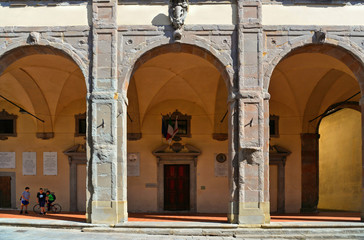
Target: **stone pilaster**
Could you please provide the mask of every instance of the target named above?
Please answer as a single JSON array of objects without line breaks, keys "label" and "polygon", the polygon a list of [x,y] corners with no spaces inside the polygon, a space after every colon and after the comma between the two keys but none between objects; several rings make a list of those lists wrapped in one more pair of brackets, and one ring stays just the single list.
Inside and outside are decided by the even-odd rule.
[{"label": "stone pilaster", "polygon": [[361,204],[361,221],[364,222],[364,115],[363,117],[364,111],[364,98],[363,95],[360,101],[361,110],[362,118],[361,117],[362,123],[362,193]]},{"label": "stone pilaster", "polygon": [[231,151],[231,173],[232,183],[230,184],[231,198],[229,217],[230,222],[242,224],[261,224],[269,222],[269,198],[268,189],[269,169],[267,153],[268,149],[267,145],[268,137],[266,133],[267,129],[267,101],[269,98],[269,94],[263,92],[262,71],[262,39],[261,16],[261,2],[257,0],[251,1],[241,1],[238,1],[238,15],[239,19],[238,28],[238,55],[239,63],[237,89],[235,96],[235,102],[231,102],[230,110],[235,124],[233,134],[232,142],[229,146],[235,148]]},{"label": "stone pilaster", "polygon": [[319,182],[318,181],[318,148],[319,134],[313,133],[301,133],[301,157],[302,165],[301,169],[302,173],[302,203],[301,212],[313,212],[317,211],[318,197],[319,190],[318,187]]},{"label": "stone pilaster", "polygon": [[93,46],[92,51],[93,62],[92,66],[91,83],[91,92],[88,96],[88,121],[89,125],[88,134],[88,141],[90,148],[87,170],[88,170],[88,203],[87,205],[88,221],[94,223],[111,224],[115,224],[127,221],[126,180],[126,133],[125,135],[126,127],[125,121],[127,100],[124,92],[119,92],[117,88],[117,31],[116,16],[117,0],[94,0],[92,3],[92,42]]}]

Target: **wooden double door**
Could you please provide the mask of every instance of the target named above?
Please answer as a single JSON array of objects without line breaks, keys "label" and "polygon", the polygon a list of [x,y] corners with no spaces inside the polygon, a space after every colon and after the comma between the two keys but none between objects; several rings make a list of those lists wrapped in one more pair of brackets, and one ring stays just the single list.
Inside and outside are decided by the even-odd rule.
[{"label": "wooden double door", "polygon": [[174,165],[166,164],[164,166],[164,211],[190,211],[190,165],[186,164],[178,164]]},{"label": "wooden double door", "polygon": [[0,176],[0,208],[10,208],[11,206],[11,177],[9,176]]}]

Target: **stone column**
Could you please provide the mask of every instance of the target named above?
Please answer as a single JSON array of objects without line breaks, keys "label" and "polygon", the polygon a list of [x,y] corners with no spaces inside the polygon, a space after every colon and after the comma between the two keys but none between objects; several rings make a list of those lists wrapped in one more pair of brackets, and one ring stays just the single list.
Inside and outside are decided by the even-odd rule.
[{"label": "stone column", "polygon": [[301,133],[301,160],[302,164],[301,168],[302,176],[302,197],[302,203],[301,212],[313,212],[317,211],[318,197],[318,189],[319,185],[318,176],[319,172],[318,167],[318,146],[319,134],[313,133]]},{"label": "stone column", "polygon": [[361,221],[364,222],[364,97],[362,97],[360,101],[361,110],[362,118],[361,116],[362,124],[362,189],[361,208]]},{"label": "stone column", "polygon": [[88,175],[87,185],[88,193],[88,222],[103,224],[115,224],[127,221],[126,180],[126,128],[125,124],[126,114],[126,100],[125,93],[117,91],[117,31],[116,16],[117,0],[93,0],[92,5],[92,42],[93,40],[92,57],[91,92],[88,96],[88,163],[87,167]]},{"label": "stone column", "polygon": [[269,94],[263,92],[262,69],[262,39],[261,16],[261,2],[257,0],[248,1],[238,0],[238,15],[239,19],[238,30],[238,57],[239,61],[238,72],[237,91],[235,94],[235,99],[230,101],[230,118],[233,126],[230,131],[234,135],[230,137],[230,159],[231,163],[230,180],[230,185],[231,199],[228,218],[230,222],[241,224],[261,224],[269,222],[268,182],[269,176],[269,170],[267,150],[267,134],[265,133],[267,129],[267,102],[264,102],[269,99]]}]

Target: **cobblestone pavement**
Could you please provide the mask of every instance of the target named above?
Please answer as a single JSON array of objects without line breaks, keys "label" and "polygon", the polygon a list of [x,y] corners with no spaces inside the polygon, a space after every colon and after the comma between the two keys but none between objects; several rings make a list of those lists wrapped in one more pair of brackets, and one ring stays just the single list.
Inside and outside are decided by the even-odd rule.
[{"label": "cobblestone pavement", "polygon": [[232,237],[222,237],[200,236],[172,236],[154,235],[136,234],[114,233],[106,233],[84,232],[80,230],[68,229],[57,229],[37,228],[15,227],[8,227],[0,226],[0,240],[14,240],[18,239],[37,240],[48,240],[52,239],[56,240],[60,239],[79,240],[99,240],[97,239],[104,240],[104,239],[111,240],[145,240],[165,240],[169,239],[174,240],[204,240],[208,239],[215,240],[225,240],[236,239]]}]

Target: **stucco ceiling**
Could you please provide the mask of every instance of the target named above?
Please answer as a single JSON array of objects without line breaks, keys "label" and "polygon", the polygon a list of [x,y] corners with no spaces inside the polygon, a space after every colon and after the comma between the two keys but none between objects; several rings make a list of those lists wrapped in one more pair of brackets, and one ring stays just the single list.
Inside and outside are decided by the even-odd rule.
[{"label": "stucco ceiling", "polygon": [[[342,62],[330,56],[318,53],[300,53],[287,58],[280,62],[274,71],[271,77],[269,91],[271,95],[271,110],[276,111],[280,108],[278,105],[283,105],[290,110],[282,114],[296,118],[304,124],[309,120],[315,117],[326,110],[331,105],[338,102],[343,101],[361,90],[355,77],[351,70]],[[352,101],[357,101],[360,97],[358,94]]]},{"label": "stucco ceiling", "polygon": [[[201,107],[211,119],[211,123],[214,120],[216,97],[224,98],[222,101],[226,102],[227,92],[226,87],[218,87],[219,81],[223,81],[219,72],[212,64],[200,57],[191,54],[183,53],[166,53],[153,58],[142,65],[135,73],[132,79],[135,83],[131,83],[128,92],[129,103],[132,104],[133,98],[131,89],[133,84],[135,84],[137,95],[137,99],[139,103],[139,110],[141,122],[146,114],[155,106],[164,102],[174,100],[188,101]],[[217,95],[218,90],[226,92],[223,96]],[[173,106],[174,109],[178,109],[178,106]],[[224,109],[218,111],[224,112]]]},{"label": "stucco ceiling", "polygon": [[31,55],[20,59],[9,66],[0,77],[0,93],[20,106],[41,118],[47,121],[51,121],[53,125],[57,115],[61,112],[63,108],[75,101],[86,98],[86,87],[84,78],[81,71],[75,63],[61,56],[49,55]]}]

